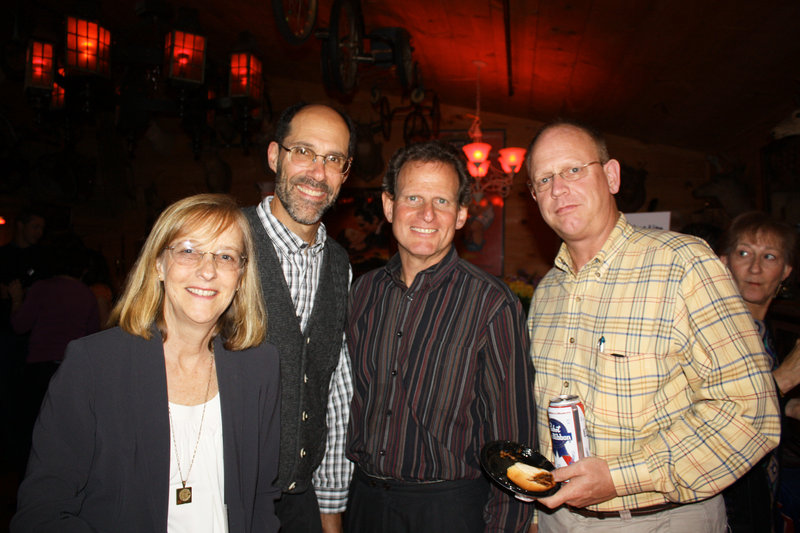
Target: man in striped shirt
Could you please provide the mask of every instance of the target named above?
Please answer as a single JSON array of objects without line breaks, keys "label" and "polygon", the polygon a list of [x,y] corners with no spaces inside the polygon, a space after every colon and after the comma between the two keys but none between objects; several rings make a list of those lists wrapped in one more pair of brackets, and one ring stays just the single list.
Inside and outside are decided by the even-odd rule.
[{"label": "man in striped shirt", "polygon": [[770,364],[748,312],[725,268],[708,246],[697,238],[670,232],[633,228],[618,211],[613,196],[620,187],[620,164],[609,156],[602,135],[576,123],[558,122],[543,128],[530,145],[528,167],[531,193],[547,223],[564,240],[553,267],[537,287],[528,320],[532,359],[537,372],[535,391],[540,410],[538,426],[541,451],[552,459],[546,411],[550,397],[576,393],[584,403],[591,456],[554,471],[556,481],[567,481],[555,495],[539,501],[555,511],[538,513],[539,531],[664,531],[725,532],[725,509],[720,493],[779,443],[780,422]]},{"label": "man in striped shirt", "polygon": [[444,143],[430,142],[403,148],[393,156],[384,179],[383,208],[398,244],[398,252],[386,266],[356,279],[351,290],[347,334],[354,372],[354,391],[348,435],[347,455],[356,465],[346,516],[346,530],[353,533],[525,532],[529,509],[483,478],[478,457],[484,443],[497,438],[535,444],[535,412],[532,396],[533,375],[521,303],[503,282],[459,258],[452,244],[456,230],[465,225],[472,184],[458,150]]}]

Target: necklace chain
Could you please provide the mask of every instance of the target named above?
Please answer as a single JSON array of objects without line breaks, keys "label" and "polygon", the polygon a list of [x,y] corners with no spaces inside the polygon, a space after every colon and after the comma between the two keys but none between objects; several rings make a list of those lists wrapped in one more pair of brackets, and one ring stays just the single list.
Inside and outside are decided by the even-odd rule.
[{"label": "necklace chain", "polygon": [[198,434],[191,460],[187,471],[186,478],[183,477],[178,450],[175,437],[175,433],[171,414],[171,410],[168,402],[168,413],[173,446],[179,475],[183,488],[185,488],[194,462],[199,445],[206,408],[208,401],[208,395],[210,390],[210,386],[213,374],[214,356],[212,352],[209,373],[209,377],[205,394],[205,398],[199,427]]}]

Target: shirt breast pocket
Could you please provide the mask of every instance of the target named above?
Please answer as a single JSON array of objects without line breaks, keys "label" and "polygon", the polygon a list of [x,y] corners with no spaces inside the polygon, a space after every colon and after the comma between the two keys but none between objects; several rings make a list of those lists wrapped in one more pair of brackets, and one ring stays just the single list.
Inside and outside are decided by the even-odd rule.
[{"label": "shirt breast pocket", "polygon": [[586,400],[592,411],[590,426],[595,425],[606,434],[617,434],[620,439],[633,439],[647,422],[652,420],[655,414],[654,392],[659,382],[659,361],[656,354],[636,351],[627,351],[623,341],[607,336],[603,351],[598,349],[596,355],[595,385],[590,388],[592,397]]}]

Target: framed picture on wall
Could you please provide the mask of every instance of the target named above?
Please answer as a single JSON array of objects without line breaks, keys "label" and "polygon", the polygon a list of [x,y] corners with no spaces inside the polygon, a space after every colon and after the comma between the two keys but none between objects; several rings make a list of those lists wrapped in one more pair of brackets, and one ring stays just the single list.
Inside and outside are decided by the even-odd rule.
[{"label": "framed picture on wall", "polygon": [[483,269],[489,273],[499,277],[503,277],[504,245],[504,203],[502,198],[498,195],[492,194],[480,197],[474,196],[470,206],[468,218],[463,228],[456,233],[455,245],[460,257]]}]

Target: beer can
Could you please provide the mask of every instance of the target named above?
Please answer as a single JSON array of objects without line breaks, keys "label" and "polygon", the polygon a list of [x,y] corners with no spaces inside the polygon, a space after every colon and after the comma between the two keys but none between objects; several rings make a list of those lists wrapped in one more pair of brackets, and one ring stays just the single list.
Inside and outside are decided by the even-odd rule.
[{"label": "beer can", "polygon": [[577,395],[561,395],[551,399],[549,405],[548,412],[553,451],[555,455],[555,467],[561,467],[566,466],[582,458],[590,456],[588,439],[586,433],[586,429],[584,405]]}]

